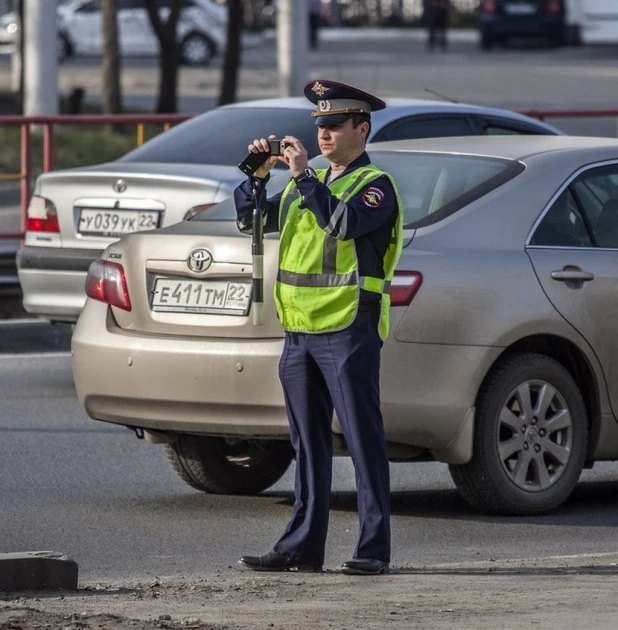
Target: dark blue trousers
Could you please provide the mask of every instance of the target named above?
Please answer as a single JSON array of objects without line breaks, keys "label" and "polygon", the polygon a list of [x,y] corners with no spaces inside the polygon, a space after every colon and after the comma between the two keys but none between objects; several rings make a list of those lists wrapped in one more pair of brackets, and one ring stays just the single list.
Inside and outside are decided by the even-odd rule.
[{"label": "dark blue trousers", "polygon": [[286,333],[284,349],[280,360],[279,371],[285,397],[293,446],[296,452],[295,502],[292,517],[283,535],[274,547],[275,551],[303,562],[323,565],[328,525],[332,472],[332,421],[334,408],[342,428],[355,467],[360,527],[359,538],[354,557],[390,561],[390,490],[389,469],[380,403],[379,380],[381,340],[377,331],[378,307],[374,305],[361,306],[353,324],[341,332],[317,334]]}]

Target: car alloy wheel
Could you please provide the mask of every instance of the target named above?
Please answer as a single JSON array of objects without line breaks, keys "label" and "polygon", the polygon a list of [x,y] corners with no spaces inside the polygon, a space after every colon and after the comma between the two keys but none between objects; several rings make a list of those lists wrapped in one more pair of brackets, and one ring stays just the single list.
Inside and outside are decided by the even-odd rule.
[{"label": "car alloy wheel", "polygon": [[545,490],[555,483],[564,472],[569,460],[573,443],[573,425],[569,409],[563,396],[549,383],[539,380],[523,382],[508,396],[499,417],[496,434],[497,447],[503,469],[508,478],[520,489],[533,492]]},{"label": "car alloy wheel", "polygon": [[533,353],[512,353],[501,358],[487,376],[478,394],[475,420],[473,458],[468,464],[449,466],[451,476],[462,495],[472,506],[481,511],[505,514],[539,514],[556,508],[565,501],[578,481],[586,456],[588,441],[588,424],[586,408],[578,386],[570,372],[559,362],[547,356]]},{"label": "car alloy wheel", "polygon": [[214,54],[212,44],[206,36],[200,33],[191,33],[184,38],[181,44],[181,57],[184,64],[192,66],[208,65],[211,61]]}]

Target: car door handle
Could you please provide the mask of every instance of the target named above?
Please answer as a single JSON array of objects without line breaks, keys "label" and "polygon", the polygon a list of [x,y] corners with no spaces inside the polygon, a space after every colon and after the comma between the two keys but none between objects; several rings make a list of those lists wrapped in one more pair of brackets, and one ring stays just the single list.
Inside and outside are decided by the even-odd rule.
[{"label": "car door handle", "polygon": [[585,271],[570,269],[566,270],[552,271],[551,274],[552,279],[559,281],[581,282],[585,282],[594,280],[594,274]]}]

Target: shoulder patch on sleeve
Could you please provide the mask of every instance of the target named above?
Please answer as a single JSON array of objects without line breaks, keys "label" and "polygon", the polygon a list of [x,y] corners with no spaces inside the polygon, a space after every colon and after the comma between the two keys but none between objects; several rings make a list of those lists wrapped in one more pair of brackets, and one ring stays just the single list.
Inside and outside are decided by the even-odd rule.
[{"label": "shoulder patch on sleeve", "polygon": [[375,186],[369,186],[363,193],[362,199],[364,204],[369,207],[374,208],[379,207],[383,200],[385,196],[385,194],[383,190]]}]

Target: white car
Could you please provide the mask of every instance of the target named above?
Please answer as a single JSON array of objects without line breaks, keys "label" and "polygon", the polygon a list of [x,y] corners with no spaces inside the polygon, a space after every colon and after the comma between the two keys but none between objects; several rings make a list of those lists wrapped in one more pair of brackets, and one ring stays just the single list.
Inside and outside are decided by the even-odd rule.
[{"label": "white car", "polygon": [[[180,49],[181,61],[188,65],[207,65],[225,46],[228,13],[226,7],[212,0],[183,0],[183,5],[177,28],[177,33]],[[101,0],[66,0],[58,5],[58,59],[73,55],[101,55],[103,38]],[[159,50],[158,40],[142,0],[117,0],[117,16],[120,51],[123,56],[156,56]],[[19,26],[15,13],[9,12],[0,17],[0,45],[14,44]],[[169,13],[172,0],[157,0],[161,17],[165,20]]]}]

